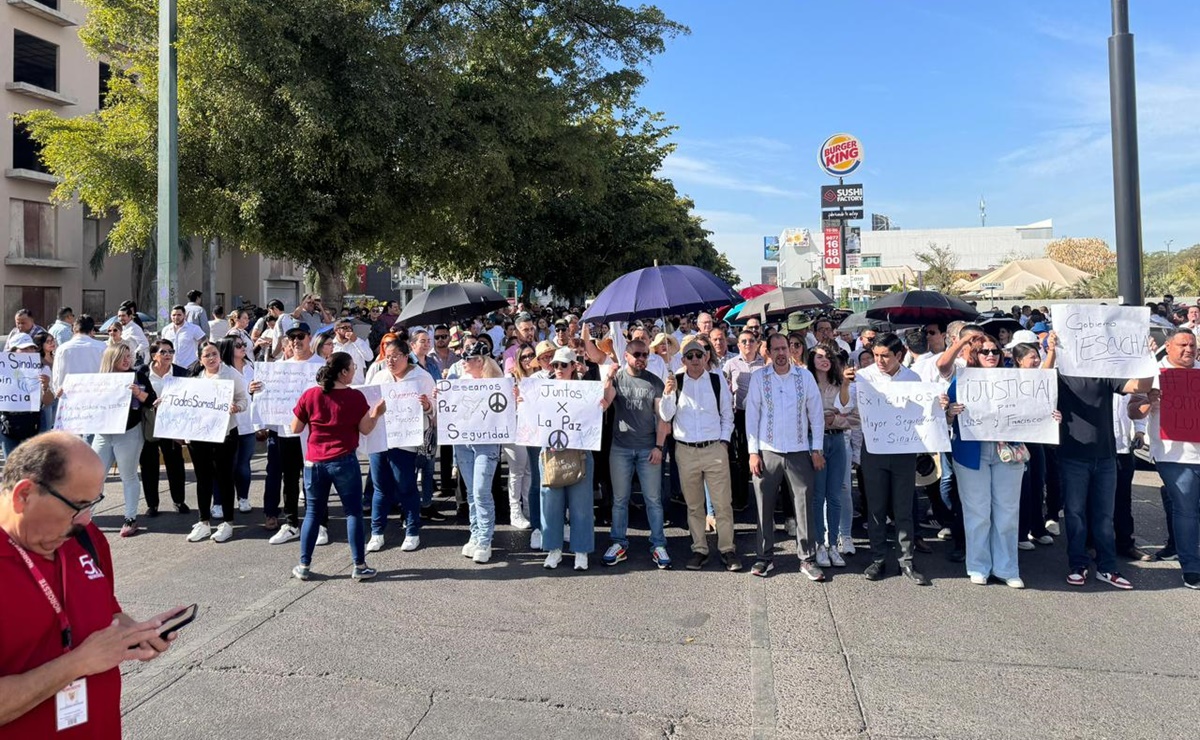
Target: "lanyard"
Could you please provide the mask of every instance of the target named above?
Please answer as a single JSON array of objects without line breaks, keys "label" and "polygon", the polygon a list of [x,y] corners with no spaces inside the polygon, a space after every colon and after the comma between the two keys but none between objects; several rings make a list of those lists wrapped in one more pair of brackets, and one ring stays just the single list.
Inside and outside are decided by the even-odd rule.
[{"label": "lanyard", "polygon": [[[61,603],[38,568],[24,548],[9,536],[9,541],[24,561],[32,576],[39,586],[56,615],[60,626],[63,652],[69,652],[72,647],[72,632],[69,620]],[[59,554],[60,576],[65,601],[67,582],[67,577],[64,558]]]}]

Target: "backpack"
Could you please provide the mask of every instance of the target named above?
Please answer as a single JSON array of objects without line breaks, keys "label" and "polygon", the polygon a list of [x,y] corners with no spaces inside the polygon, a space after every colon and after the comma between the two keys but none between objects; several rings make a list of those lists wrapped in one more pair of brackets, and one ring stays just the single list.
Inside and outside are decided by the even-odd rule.
[{"label": "backpack", "polygon": [[[718,405],[718,415],[720,412],[720,384],[723,380],[718,373],[708,372],[709,377],[714,395]],[[675,398],[677,405],[680,398],[682,390],[682,376],[686,374],[685,372],[676,373],[676,381]]]}]

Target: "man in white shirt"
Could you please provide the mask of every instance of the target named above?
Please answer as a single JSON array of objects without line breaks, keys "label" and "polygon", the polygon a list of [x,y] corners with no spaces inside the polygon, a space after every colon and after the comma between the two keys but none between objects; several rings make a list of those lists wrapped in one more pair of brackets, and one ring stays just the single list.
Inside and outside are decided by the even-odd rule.
[{"label": "man in white shirt", "polygon": [[706,531],[705,489],[706,485],[713,505],[719,551],[723,566],[729,571],[739,571],[743,568],[735,546],[728,445],[733,431],[733,399],[729,388],[720,375],[707,369],[708,353],[704,345],[694,337],[687,337],[682,346],[683,369],[668,380],[664,393],[675,393],[676,402],[672,420],[676,458],[681,488],[687,507],[688,528],[692,538],[692,556],[687,565],[688,570],[701,570],[710,557]]},{"label": "man in white shirt", "polygon": [[823,469],[824,411],[822,397],[815,379],[807,369],[792,364],[787,337],[782,334],[774,334],[767,340],[771,365],[752,373],[746,398],[746,429],[749,453],[749,466],[753,477],[758,516],[757,559],[751,570],[752,575],[766,577],[773,568],[775,502],[785,475],[793,498],[797,521],[797,553],[801,562],[801,572],[810,580],[823,582],[825,575],[815,561],[816,546],[810,534],[812,530],[811,491],[815,481],[815,471]]},{"label": "man in white shirt", "polygon": [[134,320],[134,310],[131,306],[118,308],[117,319],[122,328],[122,339],[131,342],[135,345],[135,352],[139,363],[147,362],[149,358],[149,342],[143,330]]},{"label": "man in white shirt", "polygon": [[833,321],[827,317],[820,317],[813,323],[813,334],[815,338],[814,344],[809,347],[810,349],[820,343],[835,343],[849,358],[851,351],[851,346],[835,334],[834,330]]},{"label": "man in white shirt", "polygon": [[1200,305],[1188,307],[1187,314],[1187,321],[1179,327],[1194,330],[1200,329]]},{"label": "man in white shirt", "polygon": [[187,294],[188,302],[183,308],[187,322],[193,325],[203,333],[207,339],[209,328],[209,321],[205,310],[200,302],[203,295],[201,291],[197,290],[192,290]]},{"label": "man in white shirt", "polygon": [[186,320],[185,306],[176,304],[171,310],[171,323],[162,330],[161,337],[170,341],[175,349],[175,356],[174,363],[186,369],[192,367],[198,359],[198,344],[206,338],[205,334],[193,323]]},{"label": "man in white shirt", "polygon": [[66,375],[74,373],[99,373],[101,359],[107,344],[90,336],[95,329],[95,323],[91,316],[82,313],[73,325],[73,334],[69,340],[60,344],[55,353],[55,360],[52,370],[52,388],[56,393],[62,389]]},{"label": "man in white shirt", "polygon": [[[1164,401],[1159,376],[1155,376],[1153,389],[1147,394],[1132,397],[1129,402],[1130,416],[1135,420],[1149,416],[1150,451],[1166,490],[1164,505],[1176,547],[1185,587],[1200,590],[1200,442],[1175,441],[1163,438],[1161,431],[1161,406]],[[1197,372],[1197,340],[1191,329],[1179,329],[1166,342],[1166,355],[1159,365],[1163,369],[1181,369],[1193,374]],[[1188,385],[1192,392],[1184,392],[1188,398],[1165,399],[1169,403],[1191,403],[1191,408],[1195,408],[1196,389],[1200,380],[1192,380]]]},{"label": "man in white shirt", "polygon": [[712,315],[706,312],[698,313],[696,320],[696,330],[698,334],[709,335],[714,328],[714,324]]},{"label": "man in white shirt", "polygon": [[355,363],[362,373],[366,372],[373,360],[368,341],[357,336],[353,327],[353,320],[348,317],[343,317],[336,322],[334,329],[333,352],[343,352],[349,354],[355,359]]},{"label": "man in white shirt", "polygon": [[231,327],[226,318],[224,307],[219,305],[213,307],[213,319],[208,322],[208,337],[214,341],[218,341],[224,338],[229,332]]},{"label": "man in white shirt", "polygon": [[692,335],[692,331],[691,320],[689,316],[685,315],[679,317],[678,328],[671,334],[681,346],[684,339]]},{"label": "man in white shirt", "polygon": [[73,324],[75,320],[73,310],[69,307],[64,307],[58,311],[58,318],[49,329],[49,333],[53,336],[57,344],[61,345],[70,340],[73,332]]},{"label": "man in white shirt", "polygon": [[[865,493],[868,511],[868,530],[873,561],[863,573],[868,580],[880,580],[886,573],[885,557],[887,550],[887,520],[889,513],[896,527],[901,572],[918,585],[928,585],[929,581],[913,566],[914,538],[913,503],[916,475],[916,454],[882,454],[870,452],[864,444],[861,454],[861,467],[864,473]],[[902,365],[906,347],[895,333],[888,332],[874,337],[872,349],[876,364],[857,372],[857,380],[875,385],[897,382],[920,382],[921,378],[912,370]],[[864,428],[869,422],[864,412],[863,422]]]},{"label": "man in white shirt", "polygon": [[[265,354],[272,357],[280,354],[283,339],[290,330],[296,326],[296,320],[285,312],[285,307],[282,301],[278,299],[273,299],[267,303],[267,314],[257,320],[251,332],[251,338],[256,349],[265,347]],[[275,319],[274,328],[268,325],[268,316]]]}]

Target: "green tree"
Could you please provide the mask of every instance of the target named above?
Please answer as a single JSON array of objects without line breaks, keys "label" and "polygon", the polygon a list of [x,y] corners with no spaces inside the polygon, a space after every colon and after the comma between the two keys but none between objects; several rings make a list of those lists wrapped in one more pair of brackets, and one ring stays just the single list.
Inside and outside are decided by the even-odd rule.
[{"label": "green tree", "polygon": [[916,259],[925,265],[924,278],[926,289],[937,290],[944,293],[954,295],[961,293],[954,285],[963,275],[958,270],[958,256],[949,245],[939,245],[934,242],[929,242],[927,251],[915,253]]}]

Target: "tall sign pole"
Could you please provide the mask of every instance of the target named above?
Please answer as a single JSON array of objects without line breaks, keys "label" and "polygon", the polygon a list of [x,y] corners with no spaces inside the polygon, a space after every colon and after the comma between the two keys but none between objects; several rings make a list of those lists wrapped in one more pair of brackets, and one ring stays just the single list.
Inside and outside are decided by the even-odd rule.
[{"label": "tall sign pole", "polygon": [[1121,305],[1132,306],[1143,305],[1143,295],[1140,196],[1133,35],[1129,33],[1128,0],[1112,0],[1112,35],[1108,38],[1116,245],[1119,297]]},{"label": "tall sign pole", "polygon": [[857,138],[847,133],[838,133],[826,139],[819,149],[818,164],[826,174],[837,179],[838,186],[822,186],[821,191],[822,227],[824,238],[824,269],[837,269],[841,275],[846,275],[848,265],[846,220],[860,220],[863,216],[862,184],[846,185],[844,177],[856,171],[862,162],[862,146]]},{"label": "tall sign pole", "polygon": [[157,281],[155,297],[155,314],[160,328],[167,325],[171,306],[178,300],[179,291],[178,268],[179,259],[178,192],[178,171],[177,60],[175,44],[177,36],[177,0],[159,0],[158,125],[158,159],[157,164],[158,186],[157,231]]}]

